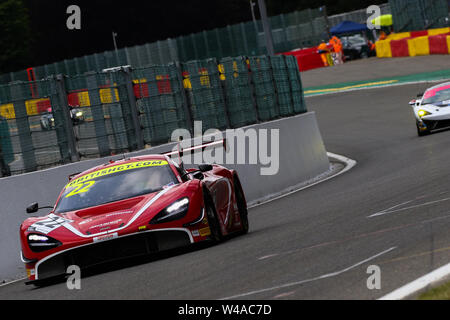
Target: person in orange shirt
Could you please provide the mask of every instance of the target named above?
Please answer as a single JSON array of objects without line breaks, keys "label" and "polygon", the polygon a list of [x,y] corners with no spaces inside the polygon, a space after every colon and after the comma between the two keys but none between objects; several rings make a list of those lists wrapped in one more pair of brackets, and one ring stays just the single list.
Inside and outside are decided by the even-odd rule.
[{"label": "person in orange shirt", "polygon": [[325,67],[329,65],[328,62],[327,56],[329,53],[329,51],[327,45],[323,39],[321,43],[317,48],[320,55],[322,60]]},{"label": "person in orange shirt", "polygon": [[334,36],[330,39],[330,43],[333,45],[333,49],[336,55],[337,64],[342,64],[343,62],[343,47],[341,42],[339,38],[335,36]]}]

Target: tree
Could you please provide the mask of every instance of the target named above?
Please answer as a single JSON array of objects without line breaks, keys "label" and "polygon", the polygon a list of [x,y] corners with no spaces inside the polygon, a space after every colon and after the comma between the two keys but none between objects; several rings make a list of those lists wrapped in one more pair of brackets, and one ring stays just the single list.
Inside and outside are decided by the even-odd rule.
[{"label": "tree", "polygon": [[22,0],[0,0],[0,74],[25,68],[30,62],[31,35],[30,26],[30,22],[28,12],[23,3]]}]

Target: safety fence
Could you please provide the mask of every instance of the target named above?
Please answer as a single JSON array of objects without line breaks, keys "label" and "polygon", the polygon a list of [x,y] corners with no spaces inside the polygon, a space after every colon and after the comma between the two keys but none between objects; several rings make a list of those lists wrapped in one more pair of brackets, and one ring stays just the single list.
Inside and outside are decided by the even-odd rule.
[{"label": "safety fence", "polygon": [[446,27],[450,26],[450,17],[448,0],[389,0],[389,4],[392,12],[394,28],[394,32],[399,32],[414,31]]},{"label": "safety fence", "polygon": [[[337,25],[344,21],[350,21],[363,24],[366,24],[369,17],[372,13],[367,13],[367,8],[356,10],[349,12],[333,15],[328,17],[328,20],[330,27]],[[391,14],[391,9],[389,3],[385,3],[379,5],[381,15]]]},{"label": "safety fence", "polygon": [[53,166],[89,158],[101,157],[143,149],[170,141],[174,129],[184,128],[194,132],[194,121],[202,121],[203,131],[212,128],[223,129],[239,127],[306,112],[299,70],[295,57],[281,55],[273,57],[263,56],[226,58],[147,66],[140,68],[119,68],[106,72],[95,72],[76,76],[59,75],[43,80],[12,83],[0,86],[0,162],[1,176],[34,171]]},{"label": "safety fence", "polygon": [[[77,75],[92,71],[99,72],[109,68],[129,65],[136,68],[152,64],[162,65],[177,61],[186,61],[230,57],[242,55],[251,56],[267,54],[261,20],[255,20],[191,34],[131,47],[127,47],[61,61],[46,65],[29,68],[25,70],[0,75],[0,83],[7,83],[15,81],[32,81],[46,78],[55,74]],[[310,9],[274,16],[269,18],[272,29],[272,33],[275,52],[285,52],[293,49],[313,46],[319,44],[321,40],[327,38],[327,22],[324,7],[314,9]]]}]

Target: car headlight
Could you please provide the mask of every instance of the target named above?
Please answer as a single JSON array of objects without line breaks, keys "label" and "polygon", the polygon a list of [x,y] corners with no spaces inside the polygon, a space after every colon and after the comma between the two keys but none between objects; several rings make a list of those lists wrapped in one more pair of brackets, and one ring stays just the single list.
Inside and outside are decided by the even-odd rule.
[{"label": "car headlight", "polygon": [[418,111],[418,116],[421,118],[428,115],[431,115],[431,113],[427,111],[421,109],[421,110]]},{"label": "car headlight", "polygon": [[27,237],[29,248],[34,252],[41,252],[55,248],[61,245],[62,243],[57,240],[50,237],[38,234],[29,234]]},{"label": "car headlight", "polygon": [[178,200],[174,202],[163,210],[158,213],[150,222],[150,224],[157,224],[176,220],[181,218],[185,216],[188,210],[189,204],[189,199],[186,197]]},{"label": "car headlight", "polygon": [[78,117],[82,117],[83,116],[83,112],[80,111],[76,113],[75,116]]}]

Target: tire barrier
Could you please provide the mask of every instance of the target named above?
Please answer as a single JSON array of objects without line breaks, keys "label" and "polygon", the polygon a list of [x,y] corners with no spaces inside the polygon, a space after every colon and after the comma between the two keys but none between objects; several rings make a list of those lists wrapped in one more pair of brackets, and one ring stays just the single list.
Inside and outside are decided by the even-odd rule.
[{"label": "tire barrier", "polygon": [[8,140],[11,147],[4,147],[3,154],[11,175],[39,170],[84,159],[134,151],[168,142],[172,131],[181,127],[193,128],[193,120],[201,120],[206,128],[235,128],[306,112],[299,69],[295,57],[279,55],[272,57],[264,56],[211,59],[161,65],[152,65],[135,69],[125,67],[103,72],[72,76],[59,76],[38,81],[18,82],[0,86],[0,117],[6,121],[8,132],[1,130],[1,140]]}]

